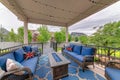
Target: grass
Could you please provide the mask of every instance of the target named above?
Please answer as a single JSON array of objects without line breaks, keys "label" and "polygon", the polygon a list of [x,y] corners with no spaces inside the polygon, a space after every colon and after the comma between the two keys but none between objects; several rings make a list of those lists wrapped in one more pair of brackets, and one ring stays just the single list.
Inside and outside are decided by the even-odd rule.
[{"label": "grass", "polygon": [[[120,50],[118,50],[114,52],[114,50],[110,50],[110,53],[112,53],[112,54],[110,55],[112,57],[120,58]],[[102,55],[107,55],[108,54],[108,50],[107,49],[106,50],[105,49],[99,49],[97,50],[97,53],[102,54]],[[112,52],[113,52],[113,53]]]},{"label": "grass", "polygon": [[58,47],[57,50],[57,52],[61,52],[61,47]]}]

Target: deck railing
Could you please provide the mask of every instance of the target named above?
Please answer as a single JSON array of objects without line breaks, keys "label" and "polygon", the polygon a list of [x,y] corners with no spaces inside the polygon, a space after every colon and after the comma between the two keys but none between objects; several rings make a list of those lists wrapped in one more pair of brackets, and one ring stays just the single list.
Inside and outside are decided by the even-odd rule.
[{"label": "deck railing", "polygon": [[96,57],[96,61],[95,59],[96,63],[97,63],[104,67],[104,66],[108,61],[113,60],[120,62],[120,48],[107,47],[103,46],[95,46],[97,50],[95,57]]},{"label": "deck railing", "polygon": [[[21,48],[27,44],[23,44],[21,45],[13,46],[8,48],[2,49],[0,49],[0,55],[5,54],[9,52],[11,52],[19,48]],[[29,43],[28,45],[34,46],[38,46],[38,47],[42,54],[43,52],[43,43]],[[4,46],[4,45],[3,44],[3,46]]]},{"label": "deck railing", "polygon": [[[18,46],[13,46],[8,48],[0,49],[0,55],[5,54],[9,52],[11,52],[17,49],[22,47],[24,45],[16,45]],[[4,46],[3,44],[2,46]]]},{"label": "deck railing", "polygon": [[53,46],[52,46],[55,51],[57,52],[57,50],[58,46],[56,42],[53,42]]},{"label": "deck railing", "polygon": [[[120,48],[107,47],[103,46],[87,45],[83,45],[85,46],[92,47],[96,48],[95,61],[95,63],[99,65],[100,66],[105,67],[106,63],[111,60],[114,60],[120,62]],[[56,50],[57,50],[58,46],[57,47],[57,43],[54,43],[53,49]]]}]

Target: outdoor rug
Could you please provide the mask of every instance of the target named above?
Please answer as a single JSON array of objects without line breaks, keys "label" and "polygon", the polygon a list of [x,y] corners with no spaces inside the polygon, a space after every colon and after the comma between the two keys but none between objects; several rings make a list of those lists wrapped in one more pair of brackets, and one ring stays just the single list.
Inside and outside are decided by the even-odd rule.
[{"label": "outdoor rug", "polygon": [[[71,62],[71,64],[69,64],[69,69],[68,67],[69,71],[68,69],[69,75],[69,76],[59,79],[62,80],[104,80],[106,79],[96,73],[92,72],[94,71],[89,70],[85,70],[85,72],[82,72],[82,70],[78,65],[78,64],[74,62],[70,59],[69,59]],[[36,72],[34,76],[34,80],[39,80],[43,79],[48,80],[53,80],[52,77],[51,71],[49,63],[47,53],[46,55],[42,55],[39,60],[39,63],[37,65]]]}]

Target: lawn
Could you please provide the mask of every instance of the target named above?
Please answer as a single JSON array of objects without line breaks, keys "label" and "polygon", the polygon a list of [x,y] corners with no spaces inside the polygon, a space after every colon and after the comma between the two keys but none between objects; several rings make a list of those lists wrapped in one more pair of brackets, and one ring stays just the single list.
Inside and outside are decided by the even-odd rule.
[{"label": "lawn", "polygon": [[[113,57],[120,58],[120,50],[112,50],[112,48],[109,52],[112,54],[109,56]],[[106,55],[108,55],[108,49],[97,49],[97,54]]]}]

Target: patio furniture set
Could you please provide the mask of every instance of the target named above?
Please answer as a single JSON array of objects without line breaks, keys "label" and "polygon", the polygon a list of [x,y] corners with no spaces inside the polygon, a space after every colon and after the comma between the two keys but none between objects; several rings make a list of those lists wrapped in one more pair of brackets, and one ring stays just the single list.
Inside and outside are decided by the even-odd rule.
[{"label": "patio furniture set", "polygon": [[68,47],[67,45],[63,51],[63,54],[70,57],[70,58],[80,65],[81,65],[83,71],[84,73],[84,69],[88,66],[86,65],[93,65],[94,67],[94,57],[96,50],[95,48],[83,46],[81,45],[70,44]]},{"label": "patio furniture set", "polygon": [[[3,72],[5,73],[1,74],[0,80],[23,80],[28,79],[32,80],[34,73],[35,73],[36,65],[38,61],[39,55],[40,57],[40,52],[38,51],[38,47],[25,46],[23,47],[8,53],[0,56],[0,64],[1,70],[5,70]],[[11,60],[11,62],[7,62],[10,60]],[[7,64],[8,63],[10,64]]]},{"label": "patio furniture set", "polygon": [[[87,66],[88,65],[92,64],[94,67],[94,56],[96,52],[96,49],[91,47],[88,47],[80,45],[70,44],[71,45],[67,46],[63,49],[62,48],[63,54],[68,56],[73,60],[79,64],[80,64],[83,70],[84,73],[84,70]],[[120,62],[116,61],[108,61],[110,62],[106,63],[105,70],[105,76],[107,79],[108,80],[116,80],[120,79],[120,74],[119,76],[120,72]]]},{"label": "patio furniture set", "polygon": [[[38,49],[38,47],[29,46],[25,46],[23,47],[8,53],[0,56],[0,80],[6,80],[4,79],[13,80],[15,79],[20,80],[28,79],[32,80],[33,78],[34,72],[35,74],[36,64],[38,63],[39,57],[41,54]],[[94,56],[96,52],[96,49],[92,47],[88,47],[81,45],[70,44],[69,46],[64,47],[62,54],[53,53],[49,54],[48,54],[50,66],[52,71],[53,77],[54,80],[57,80],[68,75],[68,64],[70,64],[70,61],[64,57],[66,56],[73,60],[81,66],[84,73],[86,66],[89,65],[93,65],[94,68]],[[115,61],[110,62],[106,65],[105,72],[105,77],[109,80],[116,80],[120,79],[119,72],[120,74],[120,63]],[[15,67],[15,69],[11,69],[10,71],[10,66],[11,68]],[[17,66],[13,65],[14,62]],[[3,73],[2,77],[1,74],[1,73]],[[11,63],[10,61],[9,59],[11,59]],[[8,64],[13,63],[10,65]],[[117,65],[115,64],[116,62],[117,64]],[[1,71],[2,70],[4,71]]]},{"label": "patio furniture set", "polygon": [[106,64],[105,73],[105,77],[109,80],[119,80],[120,78],[120,62],[116,61],[110,61]]}]

